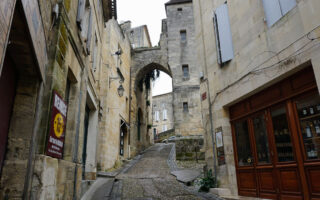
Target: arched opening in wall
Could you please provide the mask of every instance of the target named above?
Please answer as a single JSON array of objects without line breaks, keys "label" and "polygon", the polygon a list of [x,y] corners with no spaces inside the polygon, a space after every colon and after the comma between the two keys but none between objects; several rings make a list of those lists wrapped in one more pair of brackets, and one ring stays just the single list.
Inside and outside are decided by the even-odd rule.
[{"label": "arched opening in wall", "polygon": [[[172,93],[172,75],[170,67],[167,65],[166,67],[156,63],[152,63],[144,67],[139,70],[135,78],[135,94],[137,103],[137,107],[139,108],[137,115],[137,130],[138,146],[145,147],[152,144],[157,139],[157,135],[162,132],[173,129],[174,122],[173,124]],[[157,100],[160,98],[161,102]]]},{"label": "arched opening in wall", "polygon": [[[39,115],[42,111],[42,107],[38,105],[42,94],[41,89],[41,83],[42,81],[38,63],[35,54],[32,40],[29,29],[21,2],[17,2],[14,12],[10,32],[6,50],[3,64],[0,68],[0,161],[0,180],[1,190],[0,199],[22,198],[27,195],[28,186],[31,182],[31,167],[36,144],[36,134],[39,130]],[[15,178],[17,174],[19,174],[19,180]],[[3,31],[0,35],[4,36]],[[12,4],[9,3],[9,9]]]}]

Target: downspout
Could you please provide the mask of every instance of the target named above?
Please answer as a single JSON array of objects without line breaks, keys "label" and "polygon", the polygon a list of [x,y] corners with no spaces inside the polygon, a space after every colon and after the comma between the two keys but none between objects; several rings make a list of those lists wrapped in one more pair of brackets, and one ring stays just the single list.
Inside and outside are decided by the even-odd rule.
[{"label": "downspout", "polygon": [[[214,177],[214,187],[217,187],[217,170],[216,155],[215,142],[214,131],[213,118],[212,111],[212,107],[210,95],[209,82],[208,78],[206,78],[207,88],[208,95],[209,109],[210,131],[212,139],[212,143],[213,159]],[[207,58],[205,49],[204,34],[202,29],[201,31],[201,36],[203,47],[204,62],[206,74],[207,74]],[[198,16],[200,16],[201,26],[203,30],[203,22],[201,14]],[[200,13],[202,13],[201,1],[198,1],[200,10]]]},{"label": "downspout", "polygon": [[81,77],[82,77],[80,84],[80,90],[79,99],[78,110],[77,123],[76,132],[74,148],[73,161],[75,163],[74,180],[74,185],[73,200],[77,200],[77,178],[78,164],[77,166],[78,152],[79,140],[80,124],[81,110],[82,92],[83,86],[84,84],[82,83],[84,71],[84,68],[81,73]]},{"label": "downspout", "polygon": [[129,152],[128,150],[129,154],[129,159],[131,156],[131,148],[130,144],[131,138],[131,127],[132,129],[131,120],[131,106],[132,94],[131,96],[132,88],[132,81],[131,74],[132,76],[131,65],[130,67],[130,71],[129,86],[129,127],[130,125],[128,133],[129,136],[128,139]]},{"label": "downspout", "polygon": [[42,105],[44,83],[41,81],[39,85],[39,90],[36,103],[35,119],[32,136],[30,143],[30,147],[28,159],[27,168],[26,178],[25,180],[22,198],[26,200],[30,199],[32,182],[32,177],[34,169],[35,159],[35,151],[38,145],[37,144],[37,134],[39,130],[41,119],[41,112],[40,112]]}]

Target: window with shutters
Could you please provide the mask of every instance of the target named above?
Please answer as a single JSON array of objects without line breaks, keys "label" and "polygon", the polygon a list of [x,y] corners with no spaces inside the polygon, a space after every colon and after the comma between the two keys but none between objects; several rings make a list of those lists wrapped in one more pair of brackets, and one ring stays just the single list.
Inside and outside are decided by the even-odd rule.
[{"label": "window with shutters", "polygon": [[167,131],[167,125],[163,125],[162,128],[163,133],[164,132]]},{"label": "window with shutters", "polygon": [[155,120],[158,121],[159,121],[159,111],[155,111]]},{"label": "window with shutters", "polygon": [[95,39],[94,48],[92,56],[92,69],[95,73],[97,70],[97,61],[98,57],[97,59],[98,51],[98,41],[97,36],[98,35],[94,34],[95,35]]},{"label": "window with shutters", "polygon": [[232,40],[232,36],[230,24],[228,8],[227,4],[223,4],[217,8],[214,14],[214,20],[213,18],[216,39],[216,43],[217,53],[218,63],[221,65],[233,59],[234,57],[233,45]]},{"label": "window with shutters", "polygon": [[89,0],[79,0],[78,4],[77,19],[77,24],[80,31],[80,34],[83,41],[86,45],[85,45],[88,56],[89,55],[91,50],[91,46],[92,28],[92,10],[90,5]]},{"label": "window with shutters", "polygon": [[165,108],[163,111],[163,120],[167,120],[167,110]]},{"label": "window with shutters", "polygon": [[266,20],[268,27],[270,27],[274,24],[287,13],[295,7],[297,3],[296,4],[296,0],[261,0],[263,1],[264,13],[265,11]]}]

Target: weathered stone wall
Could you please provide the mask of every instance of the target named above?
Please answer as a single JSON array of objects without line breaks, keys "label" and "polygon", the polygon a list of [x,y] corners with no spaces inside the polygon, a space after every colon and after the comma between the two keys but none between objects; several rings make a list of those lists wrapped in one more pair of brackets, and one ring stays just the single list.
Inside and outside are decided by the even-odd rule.
[{"label": "weathered stone wall", "polygon": [[[106,25],[103,36],[106,42],[103,48],[103,65],[99,76],[101,103],[102,114],[101,114],[100,118],[99,157],[99,170],[104,171],[115,166],[116,162],[118,162],[129,157],[129,150],[128,131],[126,137],[123,157],[120,156],[120,120],[124,120],[128,125],[129,123],[130,73],[131,61],[131,50],[130,43],[125,34],[123,34],[121,29],[116,20],[112,19]],[[119,96],[117,90],[120,84],[124,87],[124,93],[122,97]],[[121,71],[124,79],[122,84],[120,82],[120,76],[116,69]],[[119,56],[114,54],[120,48],[123,53]]]},{"label": "weathered stone wall", "polygon": [[129,38],[131,45],[133,49],[140,48],[148,48],[152,47],[149,34],[148,29],[146,25],[144,25],[137,27],[131,27],[131,21],[127,21],[120,25],[124,32]]},{"label": "weathered stone wall", "polygon": [[[234,153],[228,107],[233,104],[292,74],[310,63],[312,63],[318,85],[320,79],[318,59],[320,52],[319,46],[315,45],[317,39],[311,41],[308,37],[315,38],[319,37],[319,22],[320,16],[317,11],[320,7],[319,1],[310,0],[297,0],[298,5],[294,8],[271,27],[267,27],[262,1],[228,1],[229,15],[231,27],[234,52],[235,57],[228,63],[223,66],[218,65],[212,14],[218,6],[222,5],[225,1],[220,0],[214,1],[207,1],[193,0],[195,22],[196,51],[200,69],[204,70],[204,77],[201,87],[201,93],[207,92],[208,98],[202,102],[203,123],[206,130],[207,145],[206,152],[206,159],[212,168],[213,161],[210,119],[213,124],[213,128],[222,127],[226,165],[223,165],[218,168],[218,177],[222,187],[230,188],[235,195],[237,192],[237,188],[235,167],[234,160]],[[209,113],[209,98],[211,99],[213,116],[211,120]],[[250,73],[254,70],[259,70],[259,73]],[[289,57],[291,62],[278,62],[288,60]]]},{"label": "weathered stone wall", "polygon": [[176,138],[173,140],[175,144],[176,152],[176,160],[205,160],[205,152],[203,151],[204,139],[203,137],[195,137],[185,136],[187,137]]},{"label": "weathered stone wall", "polygon": [[[194,34],[195,30],[194,25],[192,1],[188,2],[166,5],[167,20],[166,21],[167,28],[168,62],[172,72],[173,82],[173,109],[175,125],[174,126],[177,135],[202,135],[203,133],[201,113],[199,72],[200,72],[196,59]],[[183,72],[183,65],[188,65],[189,73],[186,77]],[[185,31],[186,35],[186,40],[181,40],[181,31]],[[183,103],[188,103],[188,110],[183,110]]]},{"label": "weathered stone wall", "polygon": [[[152,130],[153,132],[155,128],[156,130],[156,134],[163,132],[163,126],[166,125],[167,129],[167,130],[175,128],[174,127],[173,108],[173,104],[172,106],[173,100],[173,94],[171,93],[166,93],[168,94],[164,94],[155,96],[152,97],[153,102],[152,105],[152,111],[153,121],[152,125],[153,125]],[[155,115],[156,110],[158,113],[159,111],[159,120],[156,120]],[[164,110],[166,110],[166,118],[165,120],[163,116],[164,114]]]}]

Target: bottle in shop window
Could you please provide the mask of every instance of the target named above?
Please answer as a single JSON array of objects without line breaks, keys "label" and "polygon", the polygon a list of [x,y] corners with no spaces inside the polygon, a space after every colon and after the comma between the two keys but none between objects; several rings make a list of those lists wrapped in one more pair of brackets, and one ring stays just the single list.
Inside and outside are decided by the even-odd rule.
[{"label": "bottle in shop window", "polygon": [[309,106],[309,111],[310,115],[314,115],[315,113],[313,106],[311,106],[310,108]]},{"label": "bottle in shop window", "polygon": [[306,133],[306,137],[308,138],[312,137],[311,127],[308,125],[310,124],[308,124],[305,129]]},{"label": "bottle in shop window", "polygon": [[314,120],[314,125],[316,134],[319,135],[320,135],[320,127],[319,120]]},{"label": "bottle in shop window", "polygon": [[308,115],[308,111],[307,108],[303,108],[302,111],[302,117],[304,117]]}]

